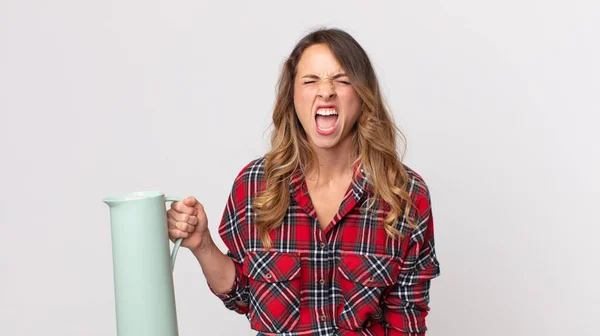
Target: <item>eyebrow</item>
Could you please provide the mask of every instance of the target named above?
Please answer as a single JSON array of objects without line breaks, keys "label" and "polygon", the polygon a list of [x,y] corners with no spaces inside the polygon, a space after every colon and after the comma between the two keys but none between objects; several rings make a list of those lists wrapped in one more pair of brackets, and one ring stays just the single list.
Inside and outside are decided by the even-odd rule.
[{"label": "eyebrow", "polygon": [[[333,76],[332,75],[332,79],[336,79],[342,77],[346,77],[348,76],[344,73],[339,73]],[[320,79],[320,77],[316,75],[312,74],[309,74],[302,77],[303,78],[309,78],[316,79]]]}]

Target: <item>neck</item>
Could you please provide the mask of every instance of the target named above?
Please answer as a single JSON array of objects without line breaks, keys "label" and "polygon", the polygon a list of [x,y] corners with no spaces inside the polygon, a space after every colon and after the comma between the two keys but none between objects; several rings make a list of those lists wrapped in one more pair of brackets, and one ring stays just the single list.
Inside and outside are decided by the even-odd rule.
[{"label": "neck", "polygon": [[346,141],[333,148],[327,149],[315,148],[316,158],[312,166],[307,169],[306,177],[308,181],[315,183],[318,186],[324,186],[332,184],[341,180],[345,181],[347,179],[352,177],[354,170],[354,162],[356,158],[351,141]]}]

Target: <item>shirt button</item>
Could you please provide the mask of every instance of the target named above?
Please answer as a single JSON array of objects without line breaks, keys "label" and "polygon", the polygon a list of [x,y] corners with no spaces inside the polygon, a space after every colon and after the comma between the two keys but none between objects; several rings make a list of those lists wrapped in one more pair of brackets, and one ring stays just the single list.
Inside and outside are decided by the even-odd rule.
[{"label": "shirt button", "polygon": [[320,246],[323,250],[326,246],[326,243],[325,242],[321,242],[320,245]]},{"label": "shirt button", "polygon": [[323,322],[325,322],[327,319],[328,318],[324,315],[320,317],[320,320]]},{"label": "shirt button", "polygon": [[323,285],[325,284],[325,280],[324,279],[320,279],[319,282],[322,286]]}]

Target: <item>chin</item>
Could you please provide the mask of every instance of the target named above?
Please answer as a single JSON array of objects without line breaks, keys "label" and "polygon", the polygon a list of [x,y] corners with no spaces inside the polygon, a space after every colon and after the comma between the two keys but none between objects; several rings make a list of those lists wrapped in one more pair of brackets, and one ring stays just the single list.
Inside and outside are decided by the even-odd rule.
[{"label": "chin", "polygon": [[317,134],[318,135],[313,135],[312,140],[311,142],[314,147],[318,149],[331,149],[335,148],[339,145],[340,141],[339,136],[335,135],[324,137]]},{"label": "chin", "polygon": [[318,142],[313,142],[314,146],[319,149],[332,149],[336,147],[337,143],[338,142],[326,141],[316,141]]}]

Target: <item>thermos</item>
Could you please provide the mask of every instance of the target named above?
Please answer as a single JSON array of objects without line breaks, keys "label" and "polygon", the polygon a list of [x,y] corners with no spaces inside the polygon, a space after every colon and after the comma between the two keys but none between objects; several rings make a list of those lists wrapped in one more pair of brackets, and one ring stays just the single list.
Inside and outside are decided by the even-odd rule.
[{"label": "thermos", "polygon": [[172,253],[170,254],[165,202],[181,201],[181,198],[167,197],[159,191],[141,191],[106,197],[102,200],[110,207],[110,218],[117,336],[178,336],[178,328],[172,271],[181,239],[176,240]]}]

